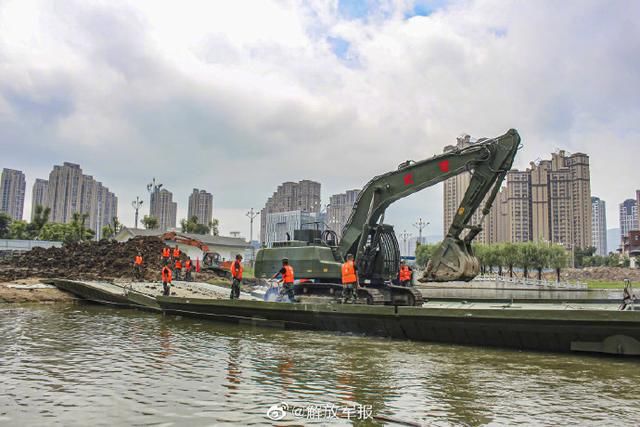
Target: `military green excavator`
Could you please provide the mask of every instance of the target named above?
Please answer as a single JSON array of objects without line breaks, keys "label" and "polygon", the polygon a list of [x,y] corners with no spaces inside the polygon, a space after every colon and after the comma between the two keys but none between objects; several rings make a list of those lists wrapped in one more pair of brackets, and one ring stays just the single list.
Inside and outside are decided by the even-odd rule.
[{"label": "military green excavator", "polygon": [[423,297],[416,288],[396,286],[391,283],[398,275],[400,260],[399,246],[392,226],[384,223],[384,214],[387,207],[398,200],[464,172],[471,172],[470,183],[444,239],[433,255],[419,282],[470,281],[479,273],[479,263],[471,247],[471,242],[482,229],[482,220],[477,224],[470,224],[473,215],[483,202],[482,219],[487,215],[520,146],[520,137],[516,130],[512,129],[503,135],[492,139],[482,139],[467,147],[455,149],[429,159],[416,162],[408,161],[401,164],[398,169],[373,178],[361,191],[340,237],[331,230],[320,231],[316,229],[296,230],[292,240],[273,243],[273,247],[259,250],[256,256],[255,273],[257,278],[267,279],[281,268],[281,260],[286,257],[294,269],[297,279],[305,279],[293,287],[295,295],[338,297],[341,295],[341,266],[347,254],[354,254],[359,277],[358,301],[369,304],[406,305],[422,305]]}]

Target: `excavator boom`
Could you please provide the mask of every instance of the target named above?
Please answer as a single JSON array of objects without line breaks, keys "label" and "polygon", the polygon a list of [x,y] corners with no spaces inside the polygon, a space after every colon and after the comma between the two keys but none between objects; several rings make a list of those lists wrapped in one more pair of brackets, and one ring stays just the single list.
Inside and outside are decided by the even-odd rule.
[{"label": "excavator boom", "polygon": [[[419,162],[407,162],[394,171],[373,178],[360,193],[347,223],[344,228],[338,251],[343,257],[348,253],[354,254],[357,261],[367,257],[367,246],[374,238],[374,231],[380,227],[379,222],[388,206],[396,201],[461,173],[470,172],[472,176],[470,183],[442,245],[436,254],[428,274],[428,280],[440,281],[455,280],[469,280],[477,274],[472,264],[476,262],[470,249],[470,242],[482,228],[467,225],[488,194],[487,202],[483,210],[484,215],[488,214],[491,205],[507,172],[510,168],[520,144],[520,138],[516,130],[512,129],[505,134],[496,138],[482,140],[468,147],[451,151]],[[464,241],[459,238],[465,227],[470,229]],[[454,262],[455,266],[447,270],[446,264]],[[370,253],[377,248],[370,248]]]}]

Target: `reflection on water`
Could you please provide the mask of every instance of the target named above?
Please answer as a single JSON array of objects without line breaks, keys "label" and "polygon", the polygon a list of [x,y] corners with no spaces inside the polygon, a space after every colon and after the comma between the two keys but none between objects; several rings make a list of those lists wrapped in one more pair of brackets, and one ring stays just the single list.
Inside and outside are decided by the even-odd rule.
[{"label": "reflection on water", "polygon": [[[431,425],[534,424],[556,425],[587,424],[635,425],[638,418],[637,397],[640,391],[640,370],[636,360],[572,355],[541,354],[389,340],[325,333],[259,329],[88,305],[0,306],[0,424],[46,425],[56,421],[64,425],[129,425],[152,424],[175,425],[261,425],[273,423],[265,416],[268,407],[282,401],[294,407],[334,404],[338,406],[371,405],[373,415]],[[327,420],[294,420],[290,415],[278,424],[327,424]],[[330,423],[351,424],[347,419],[336,419]]]}]

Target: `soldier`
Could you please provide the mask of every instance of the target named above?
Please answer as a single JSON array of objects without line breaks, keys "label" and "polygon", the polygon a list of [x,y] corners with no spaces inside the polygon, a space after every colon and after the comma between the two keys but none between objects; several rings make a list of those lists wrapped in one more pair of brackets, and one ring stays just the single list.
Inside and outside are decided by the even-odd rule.
[{"label": "soldier", "polygon": [[179,245],[175,245],[174,249],[173,250],[173,259],[176,260],[180,259],[181,252],[178,246]]},{"label": "soldier", "polygon": [[172,272],[168,265],[165,265],[162,269],[161,276],[162,274],[163,290],[163,295],[166,296],[170,295],[170,287],[172,283]]},{"label": "soldier", "polygon": [[191,274],[192,266],[192,262],[190,257],[189,256],[185,262],[185,281],[191,281]]},{"label": "soldier", "polygon": [[138,252],[134,259],[134,278],[139,281],[143,280],[142,279],[142,269],[143,259],[140,251],[138,251]]},{"label": "soldier", "polygon": [[402,260],[400,264],[399,279],[400,285],[406,287],[410,287],[411,285],[412,269],[408,266],[404,260]]},{"label": "soldier", "polygon": [[288,258],[282,258],[282,268],[271,277],[274,279],[279,275],[281,275],[281,279],[278,283],[282,283],[282,288],[280,292],[280,299],[285,295],[287,295],[290,301],[294,301],[294,293],[293,289],[294,281],[294,270],[289,264]]},{"label": "soldier", "polygon": [[239,254],[235,256],[235,261],[231,264],[232,284],[230,299],[239,299],[240,293],[240,287],[242,282],[242,278],[243,270],[242,261],[243,257]]},{"label": "soldier", "polygon": [[353,303],[357,302],[357,286],[358,280],[357,273],[357,269],[354,263],[354,258],[352,254],[347,254],[346,260],[342,267],[343,303],[347,303],[349,301],[353,299]]},{"label": "soldier", "polygon": [[175,260],[174,271],[174,272],[176,280],[180,280],[181,273],[182,269],[182,263],[179,257]]},{"label": "soldier", "polygon": [[169,264],[170,256],[170,248],[167,246],[165,246],[162,251],[162,253],[163,265],[167,265]]}]

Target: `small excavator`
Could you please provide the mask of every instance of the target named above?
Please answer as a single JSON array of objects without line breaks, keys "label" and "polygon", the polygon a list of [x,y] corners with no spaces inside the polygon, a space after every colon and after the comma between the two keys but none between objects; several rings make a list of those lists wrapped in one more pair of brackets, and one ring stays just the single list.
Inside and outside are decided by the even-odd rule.
[{"label": "small excavator", "polygon": [[[274,242],[271,248],[262,248],[256,255],[255,278],[265,279],[274,275],[281,267],[281,260],[287,257],[301,283],[294,285],[294,295],[339,298],[342,292],[341,267],[348,253],[354,255],[359,278],[357,297],[359,302],[377,305],[421,305],[424,301],[419,291],[412,287],[395,286],[391,282],[398,277],[400,261],[399,245],[392,226],[384,223],[384,211],[394,202],[459,174],[469,172],[471,176],[469,185],[443,241],[435,251],[419,281],[423,282],[470,281],[480,272],[479,263],[472,250],[471,242],[482,229],[482,222],[488,213],[520,146],[520,135],[513,128],[503,135],[492,139],[481,139],[468,147],[458,148],[422,161],[408,161],[401,164],[398,169],[375,177],[360,192],[340,238],[333,230],[321,231],[317,229],[295,230],[292,240]],[[470,224],[474,213],[482,206],[482,218],[478,224]]]}]

